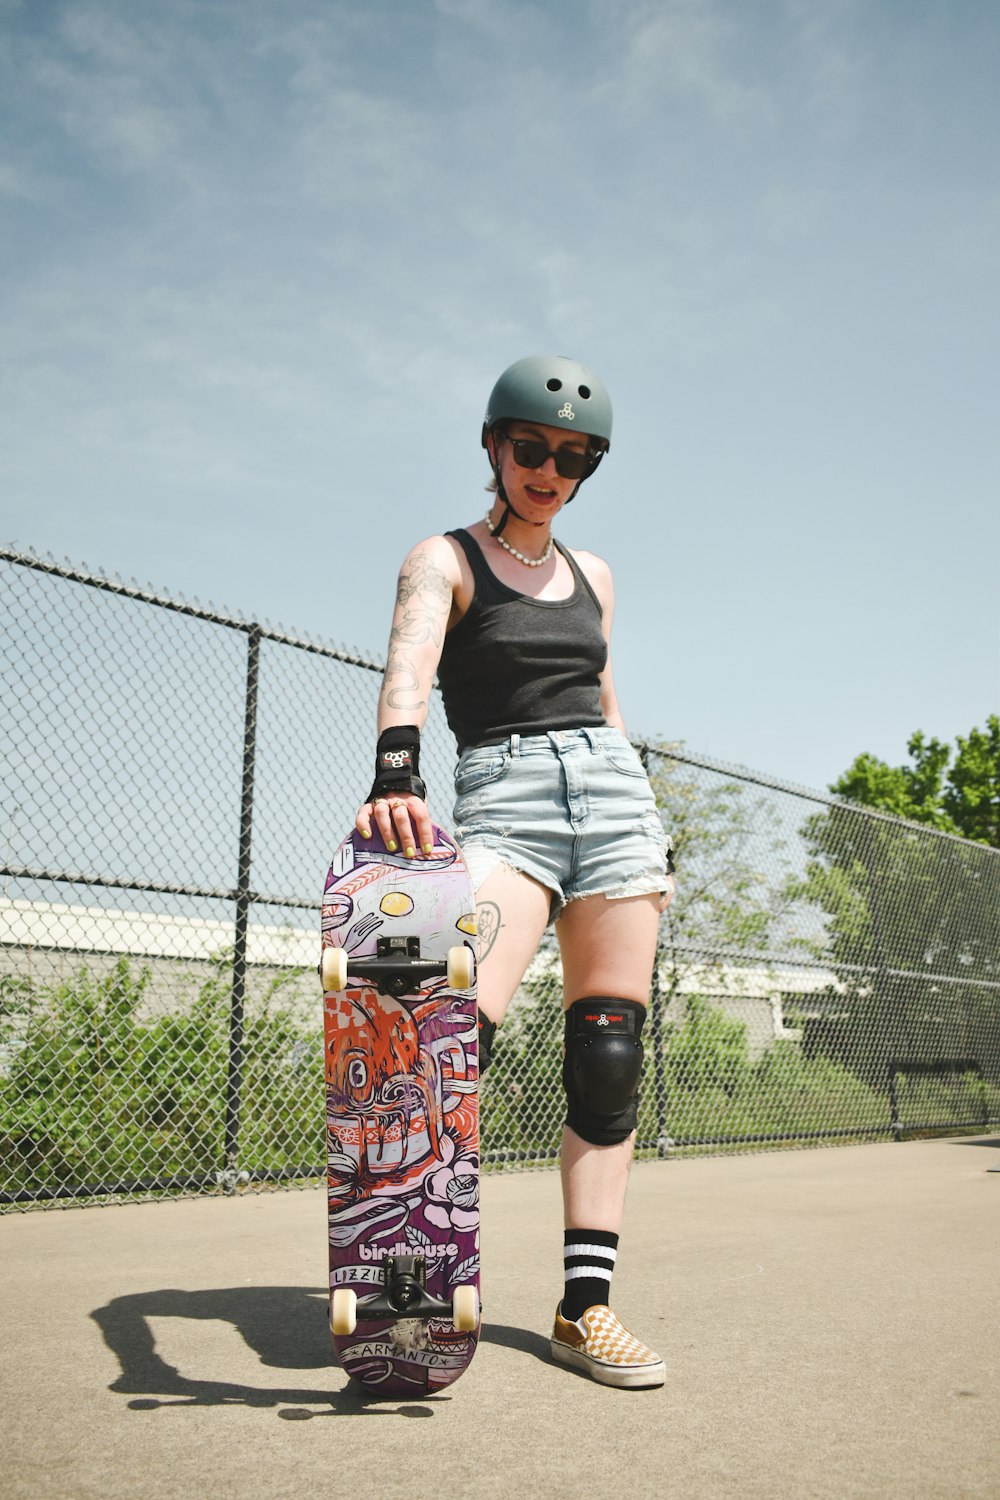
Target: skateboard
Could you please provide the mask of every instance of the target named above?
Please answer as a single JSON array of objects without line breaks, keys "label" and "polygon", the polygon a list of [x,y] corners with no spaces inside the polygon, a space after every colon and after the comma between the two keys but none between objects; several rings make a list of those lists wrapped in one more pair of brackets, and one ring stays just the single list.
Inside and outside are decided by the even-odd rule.
[{"label": "skateboard", "polygon": [[412,859],[388,851],[376,827],[368,840],[352,830],[333,856],[323,895],[321,973],[323,982],[329,1223],[330,1323],[340,1365],[361,1385],[388,1396],[429,1393],[454,1383],[472,1360],[479,1335],[478,1038],[475,979],[475,900],[469,876],[453,838],[434,824],[432,854]]}]

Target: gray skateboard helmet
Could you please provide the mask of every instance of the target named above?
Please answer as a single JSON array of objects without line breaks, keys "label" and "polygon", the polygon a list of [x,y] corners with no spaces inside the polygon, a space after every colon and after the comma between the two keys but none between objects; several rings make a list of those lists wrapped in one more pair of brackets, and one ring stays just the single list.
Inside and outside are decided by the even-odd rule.
[{"label": "gray skateboard helmet", "polygon": [[586,433],[592,440],[592,446],[601,454],[609,449],[612,427],[612,405],[606,389],[598,377],[579,362],[563,356],[539,355],[524,358],[514,363],[499,377],[490,396],[482,433],[483,447],[490,429],[506,420],[522,420]]}]

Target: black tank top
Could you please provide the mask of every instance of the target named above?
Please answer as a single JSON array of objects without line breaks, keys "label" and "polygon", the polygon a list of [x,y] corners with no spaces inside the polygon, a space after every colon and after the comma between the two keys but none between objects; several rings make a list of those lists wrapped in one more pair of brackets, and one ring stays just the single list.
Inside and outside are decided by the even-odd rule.
[{"label": "black tank top", "polygon": [[496,578],[475,539],[464,528],[447,533],[461,544],[474,574],[475,590],[468,612],[446,635],[438,673],[446,715],[460,749],[498,742],[515,733],[527,735],[560,729],[603,726],[606,722],[600,703],[600,674],[607,663],[607,645],[601,629],[602,606],[570,553],[556,541],[555,545],[572,570],[576,588],[566,600],[544,601],[519,594]]}]

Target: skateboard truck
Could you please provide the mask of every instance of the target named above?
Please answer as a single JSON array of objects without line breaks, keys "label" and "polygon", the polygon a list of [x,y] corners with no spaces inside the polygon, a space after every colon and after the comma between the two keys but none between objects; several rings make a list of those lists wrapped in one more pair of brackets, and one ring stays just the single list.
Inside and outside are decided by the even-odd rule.
[{"label": "skateboard truck", "polygon": [[459,1332],[473,1332],[479,1324],[480,1310],[477,1288],[471,1284],[456,1287],[451,1301],[444,1301],[428,1294],[426,1287],[427,1262],[424,1255],[388,1255],[383,1264],[383,1288],[379,1292],[359,1298],[353,1288],[337,1287],[332,1293],[330,1313],[334,1335],[351,1336],[360,1322],[383,1320],[404,1321],[437,1319],[450,1322]]},{"label": "skateboard truck", "polygon": [[430,1296],[426,1290],[426,1258],[421,1255],[391,1255],[386,1258],[383,1269],[384,1285],[382,1292],[358,1301],[358,1317],[368,1319],[391,1317],[429,1318],[452,1318],[452,1304]]},{"label": "skateboard truck", "polygon": [[449,971],[446,959],[422,959],[420,955],[420,939],[416,937],[382,937],[377,940],[376,957],[351,961],[350,968],[354,975],[374,982],[379,992],[397,998],[419,986],[422,980],[444,975]]},{"label": "skateboard truck", "polygon": [[345,949],[333,946],[324,948],[320,970],[324,990],[334,992],[345,989],[350,979],[365,980],[375,985],[379,993],[396,998],[416,992],[425,980],[445,975],[450,988],[469,989],[474,981],[474,960],[471,948],[466,945],[455,945],[448,950],[446,957],[421,958],[419,936],[378,937],[375,956],[356,957]]}]

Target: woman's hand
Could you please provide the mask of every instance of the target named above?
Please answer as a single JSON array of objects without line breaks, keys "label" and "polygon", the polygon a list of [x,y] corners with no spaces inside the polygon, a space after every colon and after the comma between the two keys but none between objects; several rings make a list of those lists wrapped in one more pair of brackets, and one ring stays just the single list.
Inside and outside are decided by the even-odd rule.
[{"label": "woman's hand", "polygon": [[356,815],[355,826],[364,838],[371,838],[372,823],[377,827],[389,852],[395,852],[400,848],[407,859],[429,855],[433,849],[433,836],[431,820],[427,802],[413,794],[400,792],[379,796],[361,806]]}]

